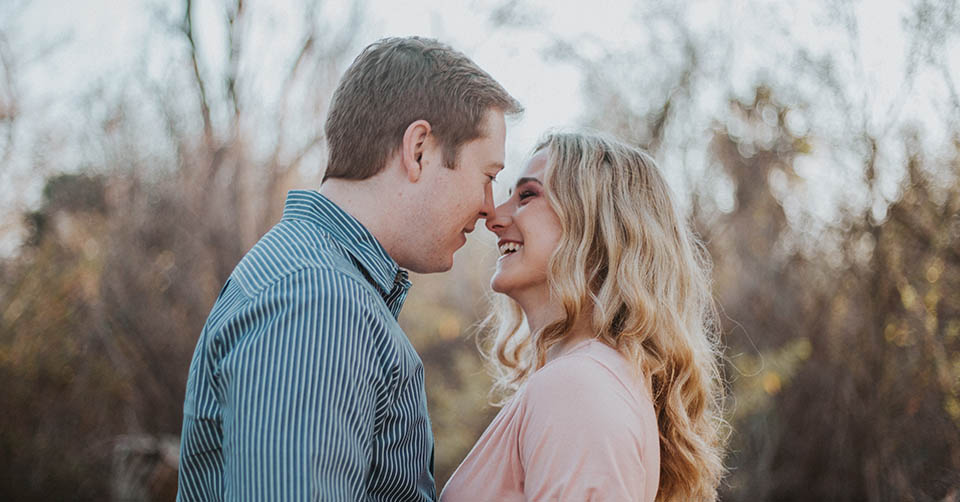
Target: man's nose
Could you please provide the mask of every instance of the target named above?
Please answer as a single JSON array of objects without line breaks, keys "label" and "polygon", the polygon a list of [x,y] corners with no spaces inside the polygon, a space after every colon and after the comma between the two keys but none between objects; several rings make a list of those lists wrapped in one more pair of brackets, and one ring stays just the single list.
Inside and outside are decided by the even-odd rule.
[{"label": "man's nose", "polygon": [[487,184],[486,188],[485,188],[483,204],[481,208],[480,215],[481,218],[488,219],[494,216],[496,211],[493,199],[493,196],[491,184]]}]

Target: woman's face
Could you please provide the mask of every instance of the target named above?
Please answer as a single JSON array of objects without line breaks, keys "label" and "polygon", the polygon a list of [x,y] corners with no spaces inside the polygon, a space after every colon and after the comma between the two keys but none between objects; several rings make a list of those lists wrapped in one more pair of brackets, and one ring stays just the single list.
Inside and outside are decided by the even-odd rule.
[{"label": "woman's face", "polygon": [[486,220],[486,227],[498,236],[499,257],[496,270],[491,280],[491,289],[518,299],[526,292],[540,289],[547,290],[547,267],[550,256],[557,247],[561,236],[561,227],[559,219],[547,201],[544,182],[547,171],[547,151],[541,150],[530,159],[507,200],[495,208],[495,216]]}]

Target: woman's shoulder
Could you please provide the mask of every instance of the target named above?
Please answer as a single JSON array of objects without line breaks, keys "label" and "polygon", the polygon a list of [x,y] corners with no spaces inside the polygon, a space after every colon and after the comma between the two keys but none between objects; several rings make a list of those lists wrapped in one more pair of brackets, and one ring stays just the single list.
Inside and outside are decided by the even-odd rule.
[{"label": "woman's shoulder", "polygon": [[[629,385],[633,373],[629,363],[613,349],[605,346],[591,346],[569,353],[550,362],[530,377],[525,390],[523,410],[519,415],[519,451],[524,466],[533,470],[536,486],[569,486],[556,481],[560,479],[577,480],[568,485],[574,489],[601,490],[623,485],[624,479],[619,476],[629,473],[629,481],[639,483],[630,492],[635,495],[643,492],[642,484],[655,481],[659,467],[659,435],[654,407],[640,383]],[[555,472],[558,465],[562,465],[563,474]],[[564,499],[583,499],[587,497],[573,496]],[[616,480],[606,479],[611,474]]]},{"label": "woman's shoulder", "polygon": [[616,350],[598,341],[589,342],[550,362],[530,376],[524,395],[526,402],[542,408],[569,408],[580,411],[595,407],[602,409],[620,406],[634,407],[651,404],[644,388],[644,379],[629,361]]},{"label": "woman's shoulder", "polygon": [[536,387],[566,384],[573,384],[579,382],[587,383],[614,380],[621,384],[629,386],[637,380],[642,380],[634,364],[626,359],[626,357],[615,349],[597,340],[588,340],[565,354],[551,361],[530,376],[529,386]]}]

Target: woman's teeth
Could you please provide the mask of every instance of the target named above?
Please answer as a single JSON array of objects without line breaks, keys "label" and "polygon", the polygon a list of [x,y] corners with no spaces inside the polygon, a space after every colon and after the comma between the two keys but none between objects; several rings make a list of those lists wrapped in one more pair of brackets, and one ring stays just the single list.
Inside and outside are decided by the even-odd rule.
[{"label": "woman's teeth", "polygon": [[500,255],[505,255],[509,253],[515,252],[519,250],[523,247],[523,244],[518,243],[514,242],[503,243],[499,248]]}]

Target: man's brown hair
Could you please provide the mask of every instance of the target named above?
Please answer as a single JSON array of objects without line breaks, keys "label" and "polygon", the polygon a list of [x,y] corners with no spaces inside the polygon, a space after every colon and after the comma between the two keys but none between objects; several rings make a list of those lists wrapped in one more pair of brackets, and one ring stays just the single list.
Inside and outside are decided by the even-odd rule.
[{"label": "man's brown hair", "polygon": [[368,46],[347,69],[333,96],[325,126],[325,130],[329,151],[327,168],[323,178],[366,179],[380,172],[385,166],[387,160],[401,145],[404,132],[412,122],[423,119],[430,123],[432,133],[443,148],[443,163],[449,168],[455,168],[459,146],[483,135],[483,119],[488,109],[495,109],[509,115],[522,113],[522,106],[500,84],[463,54],[435,40],[417,37],[382,39]]}]

